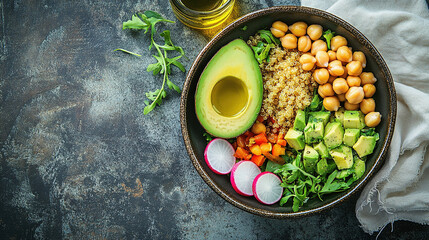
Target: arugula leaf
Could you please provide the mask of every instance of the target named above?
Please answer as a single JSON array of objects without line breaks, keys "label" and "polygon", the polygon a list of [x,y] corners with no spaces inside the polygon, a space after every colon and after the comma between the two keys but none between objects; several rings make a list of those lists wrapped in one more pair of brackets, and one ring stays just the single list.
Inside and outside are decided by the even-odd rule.
[{"label": "arugula leaf", "polygon": [[207,143],[209,143],[213,138],[213,136],[206,132],[204,133],[203,134],[204,138],[205,137]]},{"label": "arugula leaf", "polygon": [[334,36],[335,32],[333,32],[329,29],[323,33],[323,37],[325,38],[327,45],[329,51],[331,49],[330,42],[331,44],[331,40]]},{"label": "arugula leaf", "polygon": [[[143,111],[145,115],[152,111],[155,107],[160,105],[167,94],[164,89],[166,84],[169,89],[175,90],[179,94],[182,90],[167,77],[171,72],[171,65],[177,66],[182,72],[186,72],[183,64],[179,62],[179,59],[185,55],[183,48],[178,46],[174,45],[171,39],[170,31],[168,30],[163,31],[160,35],[164,40],[164,44],[161,45],[154,41],[154,36],[156,32],[155,25],[159,22],[175,23],[173,21],[166,19],[156,12],[152,11],[146,11],[143,13],[138,13],[133,15],[131,19],[123,23],[123,29],[144,30],[146,34],[150,29],[151,44],[150,42],[149,51],[154,47],[156,48],[157,55],[151,55],[158,61],[155,63],[149,64],[146,70],[153,73],[153,75],[162,74],[163,76],[163,82],[161,88],[157,89],[154,92],[150,91],[145,94],[148,99],[152,101],[151,103],[146,100],[145,102],[146,106]],[[113,50],[116,51],[120,51],[140,57],[142,55],[120,48]],[[168,57],[168,51],[173,51],[179,53],[179,55],[172,58]]]}]

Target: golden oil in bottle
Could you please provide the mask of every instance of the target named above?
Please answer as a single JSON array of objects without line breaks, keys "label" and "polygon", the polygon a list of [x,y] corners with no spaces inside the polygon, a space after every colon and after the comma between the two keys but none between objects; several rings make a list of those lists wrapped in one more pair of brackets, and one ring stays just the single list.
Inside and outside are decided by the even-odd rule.
[{"label": "golden oil in bottle", "polygon": [[221,3],[227,2],[224,0],[181,0],[181,1],[184,5],[190,9],[197,11],[211,11],[217,8],[223,4]]},{"label": "golden oil in bottle", "polygon": [[170,0],[170,4],[177,18],[184,24],[193,28],[204,29],[212,28],[220,24],[227,19],[232,11],[235,1],[236,0]]}]

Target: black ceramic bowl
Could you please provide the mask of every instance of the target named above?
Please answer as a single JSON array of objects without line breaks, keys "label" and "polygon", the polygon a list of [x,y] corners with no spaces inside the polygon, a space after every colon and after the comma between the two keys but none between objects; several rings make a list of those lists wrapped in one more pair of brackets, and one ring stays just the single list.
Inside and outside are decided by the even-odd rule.
[{"label": "black ceramic bowl", "polygon": [[[203,179],[216,193],[235,206],[252,213],[266,217],[283,218],[312,214],[330,208],[346,199],[361,188],[381,166],[391,140],[394,129],[396,116],[396,95],[392,77],[388,68],[381,55],[365,36],[350,24],[336,16],[324,11],[306,7],[286,6],[280,6],[261,10],[248,14],[229,25],[214,37],[203,49],[199,54],[190,69],[182,92],[180,109],[182,133],[187,151],[194,166]],[[291,207],[281,207],[278,203],[273,205],[264,205],[260,203],[253,197],[244,197],[235,192],[228,176],[217,175],[209,169],[204,160],[204,150],[207,145],[203,135],[205,131],[198,121],[195,111],[194,97],[198,80],[203,70],[209,61],[220,48],[236,38],[247,40],[249,36],[254,35],[259,29],[268,29],[275,20],[281,20],[289,25],[297,21],[303,21],[309,24],[321,24],[325,30],[330,29],[337,34],[345,37],[352,48],[364,52],[367,59],[367,67],[363,70],[373,72],[378,81],[375,83],[377,91],[374,97],[376,104],[376,110],[382,114],[382,121],[375,130],[381,135],[373,154],[367,158],[365,175],[353,184],[350,189],[344,192],[326,195],[323,202],[317,199],[311,199],[297,212],[293,212]],[[243,26],[247,26],[247,30],[242,30]]]}]

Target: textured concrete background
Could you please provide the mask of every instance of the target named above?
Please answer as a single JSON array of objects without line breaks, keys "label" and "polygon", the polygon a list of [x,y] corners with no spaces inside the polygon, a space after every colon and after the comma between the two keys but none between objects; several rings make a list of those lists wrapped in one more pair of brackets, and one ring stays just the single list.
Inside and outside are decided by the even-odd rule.
[{"label": "textured concrete background", "polygon": [[[356,197],[337,207],[320,215],[290,220],[267,219],[247,213],[234,207],[215,194],[202,180],[192,166],[182,141],[179,120],[179,94],[169,91],[165,103],[147,116],[142,115],[144,92],[160,86],[162,80],[145,71],[146,66],[154,61],[148,51],[148,36],[121,30],[122,22],[128,20],[134,12],[154,9],[170,19],[175,19],[167,0],[149,1],[60,1],[0,0],[0,141],[1,157],[0,168],[0,239],[250,239],[357,239],[376,238],[363,233],[354,214]],[[173,41],[184,48],[189,59],[184,61],[187,70],[195,57],[216,30],[200,32],[177,23],[167,25],[172,32]],[[429,228],[400,221],[392,232],[388,226],[379,239],[399,238],[408,239],[421,239],[429,233]],[[290,4],[299,5],[297,1],[239,0],[232,18],[269,6]],[[111,50],[119,47],[144,54],[141,59]],[[181,87],[186,74],[175,70],[170,79]]]}]

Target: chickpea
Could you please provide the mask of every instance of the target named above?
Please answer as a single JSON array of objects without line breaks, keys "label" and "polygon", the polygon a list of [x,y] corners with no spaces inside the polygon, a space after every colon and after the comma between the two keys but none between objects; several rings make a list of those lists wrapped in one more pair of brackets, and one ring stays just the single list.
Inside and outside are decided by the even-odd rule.
[{"label": "chickpea", "polygon": [[341,63],[342,62],[338,60],[334,60],[328,64],[328,70],[330,74],[330,75],[335,76],[340,76],[344,74],[344,71],[343,67]]},{"label": "chickpea", "polygon": [[[352,61],[346,65],[347,71],[348,69],[348,74],[352,76],[359,76],[362,72],[362,66],[360,62],[358,61]],[[362,80],[362,77],[361,78]]]},{"label": "chickpea", "polygon": [[287,34],[281,38],[280,39],[282,46],[287,49],[293,49],[297,48],[297,39],[295,35],[291,34]]},{"label": "chickpea", "polygon": [[313,41],[317,40],[321,37],[323,33],[323,29],[321,25],[313,24],[314,25],[310,25],[307,29],[307,33],[309,36]]},{"label": "chickpea", "polygon": [[309,36],[301,36],[298,40],[298,50],[302,52],[307,52],[311,49],[312,43],[312,42]]},{"label": "chickpea", "polygon": [[352,104],[358,104],[363,100],[364,96],[363,88],[361,87],[350,87],[345,96],[348,102]]},{"label": "chickpea", "polygon": [[372,72],[362,72],[360,75],[360,77],[362,81],[362,85],[369,84],[374,84],[377,80],[373,74]]},{"label": "chickpea", "polygon": [[335,79],[332,85],[333,87],[334,92],[337,94],[343,94],[347,92],[349,88],[349,87],[346,80],[343,78],[339,78]]},{"label": "chickpea", "polygon": [[375,110],[375,102],[373,98],[366,98],[368,99],[363,99],[361,103],[360,104],[360,110],[365,114],[376,111]]},{"label": "chickpea", "polygon": [[350,111],[358,110],[359,108],[359,104],[352,104],[347,101],[345,101],[344,104],[344,108],[347,110],[352,110]]},{"label": "chickpea", "polygon": [[340,106],[340,102],[337,96],[331,96],[323,99],[323,106],[324,106],[326,110],[331,111],[336,111],[338,110]]},{"label": "chickpea", "polygon": [[317,83],[322,85],[323,84],[327,83],[330,76],[328,70],[325,68],[318,68],[320,69],[316,69],[313,73],[313,77]]},{"label": "chickpea", "polygon": [[350,87],[354,87],[352,86],[359,87],[361,85],[361,81],[360,77],[352,76],[348,76],[347,79],[346,79],[349,86]]},{"label": "chickpea", "polygon": [[272,25],[272,27],[282,31],[282,32],[286,32],[285,33],[288,31],[288,27],[287,24],[281,21],[275,21]]},{"label": "chickpea", "polygon": [[344,73],[340,76],[339,77],[346,79],[348,75],[348,71],[346,67],[344,66],[343,65]]},{"label": "chickpea", "polygon": [[347,46],[347,40],[343,37],[339,35],[335,36],[331,39],[331,48],[333,51],[337,51],[339,47],[343,46]]},{"label": "chickpea", "polygon": [[337,59],[336,54],[337,53],[331,50],[328,51],[329,61],[333,61]]},{"label": "chickpea", "polygon": [[372,84],[365,84],[364,86],[363,84],[364,95],[366,98],[370,98],[374,95],[376,91],[376,87]]},{"label": "chickpea", "polygon": [[316,57],[316,65],[319,67],[328,67],[329,59],[329,57],[326,51],[318,51],[316,54],[315,59]]},{"label": "chickpea", "polygon": [[286,33],[276,28],[272,27],[271,26],[270,30],[273,35],[274,36],[278,38],[283,37],[285,34]]},{"label": "chickpea", "polygon": [[[332,84],[333,82],[337,77],[335,76],[330,75],[329,80],[328,78],[328,82]],[[328,72],[329,74],[329,71]]]},{"label": "chickpea", "polygon": [[298,37],[303,36],[306,34],[307,30],[307,24],[304,22],[297,22],[289,26],[289,30],[296,36]]},{"label": "chickpea", "polygon": [[361,62],[363,68],[367,67],[366,66],[366,58],[363,52],[359,51],[355,51],[353,54],[352,59],[353,61],[357,61]]},{"label": "chickpea", "polygon": [[311,50],[311,53],[314,57],[318,51],[327,51],[327,44],[322,40],[317,40],[313,42]]},{"label": "chickpea", "polygon": [[381,121],[381,114],[378,112],[370,112],[372,113],[368,113],[365,117],[365,124],[369,127],[376,127]]},{"label": "chickpea", "polygon": [[337,95],[337,96],[340,102],[345,102],[346,101],[345,94],[341,94]]},{"label": "chickpea", "polygon": [[334,96],[335,94],[334,90],[333,92],[332,84],[328,83],[321,85],[319,85],[318,90],[318,94],[323,98],[331,96]]},{"label": "chickpea", "polygon": [[347,62],[347,63],[352,61],[352,52],[350,48],[346,46],[343,46],[339,47],[336,53],[336,55],[337,59],[343,62]]},{"label": "chickpea", "polygon": [[308,71],[312,69],[313,69],[314,65],[316,62],[316,58],[314,58],[311,54],[305,53],[307,54],[303,54],[300,58],[299,61],[302,65],[303,70]]}]

